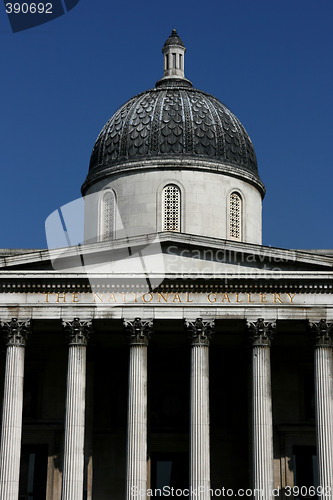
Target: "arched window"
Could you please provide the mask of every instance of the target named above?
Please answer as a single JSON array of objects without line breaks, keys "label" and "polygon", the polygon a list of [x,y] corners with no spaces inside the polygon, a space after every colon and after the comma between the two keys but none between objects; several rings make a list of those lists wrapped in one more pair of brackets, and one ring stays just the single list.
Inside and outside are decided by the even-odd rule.
[{"label": "arched window", "polygon": [[162,231],[169,231],[180,232],[180,218],[181,200],[181,196],[180,189],[176,185],[170,184],[165,186],[162,193]]},{"label": "arched window", "polygon": [[235,192],[230,194],[229,211],[229,234],[230,238],[236,240],[241,241],[242,237],[242,200],[239,194]]},{"label": "arched window", "polygon": [[115,196],[113,190],[108,190],[102,195],[101,212],[101,222],[100,226],[101,228],[100,239],[101,241],[109,239],[114,237],[115,225]]}]

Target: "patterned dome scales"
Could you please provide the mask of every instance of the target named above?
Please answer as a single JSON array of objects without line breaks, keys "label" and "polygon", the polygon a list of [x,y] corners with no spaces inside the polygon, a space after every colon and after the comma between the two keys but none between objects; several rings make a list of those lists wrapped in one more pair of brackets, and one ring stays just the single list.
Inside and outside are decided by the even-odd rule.
[{"label": "patterned dome scales", "polygon": [[101,131],[93,149],[90,163],[88,179],[113,170],[121,171],[121,164],[136,161],[181,157],[189,159],[216,162],[248,172],[259,181],[256,156],[251,140],[239,120],[226,106],[213,96],[193,88],[192,83],[184,76],[184,61],[185,47],[174,29],[162,50],[165,60],[163,78],[157,82],[155,87],[130,99],[114,114]]}]

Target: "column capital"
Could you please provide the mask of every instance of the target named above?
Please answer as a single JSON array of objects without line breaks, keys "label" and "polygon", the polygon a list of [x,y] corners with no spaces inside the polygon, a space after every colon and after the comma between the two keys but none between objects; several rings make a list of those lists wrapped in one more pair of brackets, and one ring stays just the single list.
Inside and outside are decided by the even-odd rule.
[{"label": "column capital", "polygon": [[5,334],[6,340],[6,345],[8,346],[25,347],[28,335],[31,331],[31,320],[20,321],[16,318],[13,318],[9,321],[2,323],[2,328]]},{"label": "column capital", "polygon": [[209,347],[211,338],[215,327],[215,319],[208,319],[196,318],[195,320],[191,320],[185,319],[185,326],[189,335],[190,341],[192,346],[204,346]]},{"label": "column capital", "polygon": [[153,326],[153,319],[143,320],[140,318],[136,318],[134,319],[124,319],[123,322],[125,330],[129,334],[130,345],[140,345],[147,346],[152,332]]},{"label": "column capital", "polygon": [[69,346],[86,346],[90,335],[92,330],[92,320],[80,320],[79,318],[75,318],[71,321],[62,320],[63,327],[66,333],[68,338]]},{"label": "column capital", "polygon": [[276,330],[276,321],[266,321],[262,318],[259,318],[256,322],[251,322],[247,321],[247,328],[251,338],[253,346],[266,346],[270,347],[272,340]]},{"label": "column capital", "polygon": [[322,319],[318,322],[310,322],[309,320],[309,325],[314,342],[316,347],[333,347],[333,323],[327,323],[325,319]]}]

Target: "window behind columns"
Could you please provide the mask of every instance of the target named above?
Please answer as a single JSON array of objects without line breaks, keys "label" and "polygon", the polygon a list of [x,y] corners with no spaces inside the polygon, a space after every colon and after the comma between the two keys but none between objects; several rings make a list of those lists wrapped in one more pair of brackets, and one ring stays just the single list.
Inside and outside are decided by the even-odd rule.
[{"label": "window behind columns", "polygon": [[300,487],[300,495],[294,495],[298,498],[309,498],[316,499],[319,497],[312,495],[308,495],[308,493],[310,486],[318,488],[317,465],[316,446],[293,446],[293,460],[294,482],[295,487]]},{"label": "window behind columns", "polygon": [[180,228],[181,204],[181,195],[179,187],[173,184],[169,184],[164,187],[162,194],[162,231],[169,231],[180,232]]},{"label": "window behind columns", "polygon": [[19,496],[19,500],[45,500],[46,496],[46,483],[47,475],[48,453],[48,445],[23,445],[21,455],[20,475]]},{"label": "window behind columns", "polygon": [[[162,497],[170,496],[171,487],[172,488],[180,490],[186,490],[189,486],[189,473],[188,468],[189,458],[188,453],[177,452],[170,453],[151,453],[151,488],[156,491],[156,496]],[[169,490],[165,490],[163,495],[163,488],[169,487]],[[176,495],[180,498],[187,498],[185,496]]]},{"label": "window behind columns", "polygon": [[241,241],[242,239],[242,201],[241,197],[237,192],[233,192],[230,196],[229,205],[229,236],[231,239]]},{"label": "window behind columns", "polygon": [[103,241],[114,237],[115,227],[115,195],[112,190],[108,190],[102,195],[101,206],[100,240]]}]

